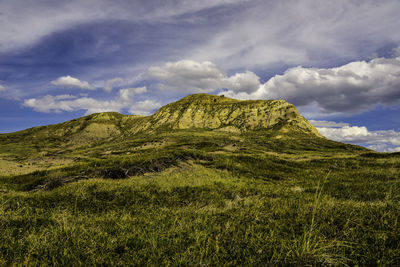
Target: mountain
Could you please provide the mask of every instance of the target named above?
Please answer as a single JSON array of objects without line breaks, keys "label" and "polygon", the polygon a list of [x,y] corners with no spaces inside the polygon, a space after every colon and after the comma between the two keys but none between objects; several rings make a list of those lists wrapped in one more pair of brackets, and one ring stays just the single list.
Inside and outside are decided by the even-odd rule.
[{"label": "mountain", "polygon": [[[267,146],[269,151],[292,153],[297,150],[334,151],[364,151],[365,149],[328,140],[320,135],[316,129],[300,114],[295,107],[283,100],[236,100],[228,97],[205,94],[194,94],[162,107],[151,116],[125,115],[115,112],[98,113],[68,121],[60,124],[37,127],[13,133],[0,135],[0,167],[0,174],[11,174],[25,173],[37,170],[59,167],[109,154],[133,153],[137,151],[147,150],[153,147],[159,148],[164,146],[173,147],[188,146],[193,148],[199,146],[198,140],[187,140],[194,136],[200,136],[207,143],[216,150],[226,147],[235,146],[235,150],[244,149],[246,142],[251,148],[256,144],[264,144],[257,149],[263,149]],[[229,137],[222,141],[221,137]],[[255,143],[252,138],[258,139]]]},{"label": "mountain", "polygon": [[13,133],[0,135],[0,239],[0,265],[166,265],[295,266],[352,265],[367,266],[400,264],[399,192],[400,154],[377,153],[361,147],[337,142],[325,138],[290,104],[282,100],[261,100],[241,101],[221,96],[194,94],[162,107],[151,116],[124,115],[114,112],[98,113],[59,124],[37,127]]},{"label": "mountain", "polygon": [[217,96],[205,94],[190,95],[176,102],[164,106],[149,118],[149,123],[145,128],[169,127],[173,129],[187,129],[191,128],[216,129],[223,131],[227,131],[242,132],[252,130],[274,128],[287,129],[300,131],[320,136],[317,130],[305,119],[300,115],[295,107],[283,100],[252,100],[242,101],[229,98],[222,96]]},{"label": "mountain", "polygon": [[20,138],[28,140],[39,140],[53,138],[71,142],[81,142],[86,143],[94,140],[111,138],[123,135],[125,136],[147,131],[156,131],[160,129],[207,129],[240,133],[253,130],[268,129],[274,129],[282,132],[295,131],[312,134],[316,136],[321,137],[317,130],[303,117],[299,113],[295,107],[283,100],[254,100],[242,101],[220,96],[204,94],[194,94],[160,108],[155,114],[148,116],[124,115],[114,112],[99,113],[59,124],[34,128],[11,134],[1,135],[2,140]]}]

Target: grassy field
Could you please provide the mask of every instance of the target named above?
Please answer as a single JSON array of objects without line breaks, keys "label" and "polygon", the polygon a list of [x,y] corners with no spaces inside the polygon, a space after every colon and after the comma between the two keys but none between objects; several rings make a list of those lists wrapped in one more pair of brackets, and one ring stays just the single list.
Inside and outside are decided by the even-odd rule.
[{"label": "grassy field", "polygon": [[25,143],[26,150],[21,148],[21,136],[13,136],[14,144],[3,136],[0,152],[1,158],[23,166],[36,161],[56,162],[55,168],[51,169],[44,165],[30,172],[21,167],[12,173],[6,173],[7,166],[15,170],[15,165],[4,164],[0,183],[0,265],[165,265],[226,266],[305,265],[400,265],[400,155],[375,153],[359,147],[339,143],[299,133],[289,133],[282,137],[275,131],[253,131],[241,134],[203,130],[168,130],[155,133],[101,140],[69,150],[57,144],[57,139],[36,148]]}]

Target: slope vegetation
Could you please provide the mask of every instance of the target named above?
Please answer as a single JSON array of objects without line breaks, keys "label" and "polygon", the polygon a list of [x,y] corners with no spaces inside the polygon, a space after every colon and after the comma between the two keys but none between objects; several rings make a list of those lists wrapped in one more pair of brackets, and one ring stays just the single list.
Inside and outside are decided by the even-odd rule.
[{"label": "slope vegetation", "polygon": [[19,132],[0,136],[0,228],[0,265],[227,265],[231,266],[302,265],[400,265],[400,197],[400,154],[376,153],[360,147],[335,142],[322,137],[297,111],[293,106],[283,101],[240,101],[218,96],[200,94],[190,96],[162,108],[152,116],[128,116],[115,113],[95,114],[60,124],[34,128]]}]

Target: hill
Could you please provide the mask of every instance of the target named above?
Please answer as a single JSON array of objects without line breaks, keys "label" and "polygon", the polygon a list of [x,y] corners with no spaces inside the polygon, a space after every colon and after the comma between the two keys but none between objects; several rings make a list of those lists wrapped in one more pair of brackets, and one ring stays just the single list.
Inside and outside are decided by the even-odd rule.
[{"label": "hill", "polygon": [[400,257],[399,201],[400,155],[373,152],[361,147],[335,142],[322,137],[314,127],[300,115],[294,106],[282,100],[259,101],[241,101],[219,96],[196,94],[164,106],[151,116],[129,116],[116,113],[99,113],[59,124],[33,128],[14,133],[0,135],[0,225],[3,231],[0,237],[0,265],[7,265],[238,265],[398,265]]},{"label": "hill", "polygon": [[241,101],[221,96],[216,96],[204,94],[197,94],[188,96],[179,101],[164,106],[149,119],[150,124],[145,127],[155,128],[168,126],[173,129],[188,129],[192,128],[211,129],[218,129],[224,131],[242,132],[252,130],[274,128],[285,129],[293,131],[299,131],[313,134],[321,137],[316,129],[305,119],[300,115],[294,106],[283,100],[271,100]]},{"label": "hill", "polygon": [[[257,131],[265,131],[270,139],[287,138],[296,135],[312,138],[318,142],[333,145],[331,141],[321,139],[322,137],[318,132],[305,118],[300,115],[295,107],[283,100],[272,100],[242,101],[220,96],[204,94],[194,94],[160,108],[156,113],[150,116],[125,115],[114,112],[98,113],[59,124],[32,128],[14,133],[0,135],[0,163],[2,167],[0,175],[11,173],[15,174],[29,172],[35,170],[64,166],[76,161],[83,156],[108,146],[112,154],[124,142],[144,142],[143,138],[151,136],[154,140],[147,139],[145,143],[164,144],[168,142],[180,142],[165,134],[170,132],[191,131],[202,132],[224,132],[236,135]],[[344,145],[336,143],[338,148]],[[146,144],[146,149],[153,145]],[[92,153],[90,157],[99,156]],[[298,141],[302,138],[294,138]],[[219,136],[217,133],[211,135]],[[141,149],[139,145],[136,149]]]},{"label": "hill", "polygon": [[163,129],[202,129],[226,131],[239,133],[251,130],[278,128],[282,131],[293,131],[309,133],[321,137],[317,130],[303,117],[299,114],[295,107],[283,100],[262,100],[242,101],[220,96],[204,94],[194,94],[160,108],[156,113],[150,116],[123,115],[115,112],[98,113],[56,125],[38,127],[10,134],[0,135],[0,140],[4,140],[20,142],[22,140],[33,140],[37,142],[50,139],[67,145],[82,144],[86,145],[93,141],[131,135],[148,131],[154,132]]}]

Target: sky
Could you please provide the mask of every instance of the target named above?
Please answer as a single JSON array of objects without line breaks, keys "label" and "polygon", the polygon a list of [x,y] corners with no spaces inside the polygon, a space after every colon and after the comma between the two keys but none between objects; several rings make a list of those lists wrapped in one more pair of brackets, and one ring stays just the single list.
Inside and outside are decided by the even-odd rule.
[{"label": "sky", "polygon": [[200,1],[178,0],[74,0],[64,1],[42,0],[0,0],[0,133],[12,132],[40,125],[59,123],[96,112],[117,111],[126,114],[151,115],[161,106],[193,93],[221,94],[238,99],[284,99],[293,104],[325,136],[334,140],[361,145],[377,151],[393,152],[400,151],[400,17],[400,0],[339,0],[331,1],[309,0],[204,0]]}]

